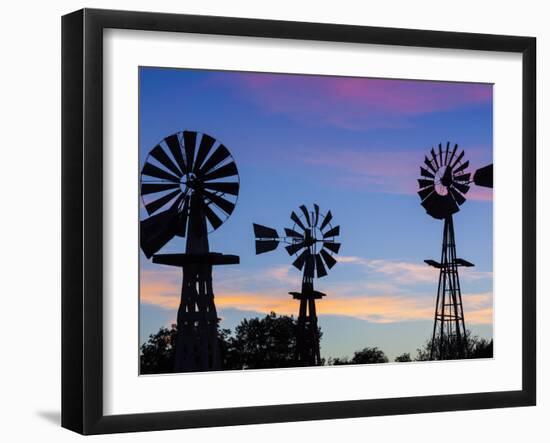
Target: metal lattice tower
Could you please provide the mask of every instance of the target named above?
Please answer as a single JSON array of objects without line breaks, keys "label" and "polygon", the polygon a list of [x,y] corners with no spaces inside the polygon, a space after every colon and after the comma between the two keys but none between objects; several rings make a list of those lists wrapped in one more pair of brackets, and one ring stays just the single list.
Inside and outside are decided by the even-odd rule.
[{"label": "metal lattice tower", "polygon": [[458,270],[460,266],[472,267],[471,263],[456,257],[456,246],[454,232],[453,219],[451,215],[444,220],[444,226],[441,259],[439,263],[432,260],[425,260],[428,264],[440,270],[431,346],[430,351],[430,359],[451,359],[464,358],[466,354],[466,333],[460,283]]},{"label": "metal lattice tower", "polygon": [[[141,248],[147,257],[153,257],[153,263],[181,267],[183,276],[180,304],[177,317],[177,330],[174,368],[175,372],[199,371],[222,369],[218,339],[218,319],[214,299],[212,280],[212,266],[239,263],[238,256],[209,252],[208,234],[221,226],[234,210],[239,190],[238,171],[231,155],[225,146],[206,134],[184,131],[167,137],[150,151],[142,170],[141,192],[146,210],[151,216],[140,223],[140,238]],[[175,236],[186,237],[185,254],[154,254]]]},{"label": "metal lattice tower", "polygon": [[275,229],[253,223],[256,240],[256,253],[259,254],[276,249],[280,241],[289,244],[285,248],[290,256],[298,256],[293,263],[295,267],[303,272],[301,292],[290,292],[294,299],[300,300],[296,340],[296,364],[300,366],[315,366],[321,364],[320,349],[320,341],[316,308],[316,301],[327,295],[314,289],[314,282],[315,274],[320,278],[328,275],[327,268],[331,269],[337,262],[332,253],[337,254],[342,244],[335,242],[335,237],[340,236],[340,227],[331,225],[332,215],[329,210],[325,215],[321,214],[318,204],[314,204],[314,211],[309,211],[305,205],[300,206],[301,214],[300,218],[293,210],[291,214],[291,219],[294,223],[293,228],[285,228],[286,237],[280,237]]}]

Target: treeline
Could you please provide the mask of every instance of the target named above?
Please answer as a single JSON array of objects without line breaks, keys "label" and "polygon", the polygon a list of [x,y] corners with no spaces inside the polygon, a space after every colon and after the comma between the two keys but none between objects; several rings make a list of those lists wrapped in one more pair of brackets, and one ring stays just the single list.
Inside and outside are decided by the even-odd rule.
[{"label": "treeline", "polygon": [[[219,339],[222,362],[222,369],[228,370],[278,368],[296,367],[295,359],[297,320],[291,316],[279,316],[272,312],[262,318],[245,319],[233,330],[219,329]],[[141,346],[140,353],[141,374],[173,373],[175,348],[176,324],[169,328],[162,328],[155,334],[150,335],[147,341]],[[385,363],[390,361],[382,350],[376,347],[366,347],[355,352],[352,357],[330,358],[322,361],[323,365],[339,365]],[[467,332],[467,358],[490,358],[493,354],[493,342],[472,335]],[[405,353],[395,358],[394,362],[429,361],[431,341],[429,339],[421,348],[417,349],[415,357],[411,357],[410,353]],[[319,328],[319,338],[323,333]]]}]

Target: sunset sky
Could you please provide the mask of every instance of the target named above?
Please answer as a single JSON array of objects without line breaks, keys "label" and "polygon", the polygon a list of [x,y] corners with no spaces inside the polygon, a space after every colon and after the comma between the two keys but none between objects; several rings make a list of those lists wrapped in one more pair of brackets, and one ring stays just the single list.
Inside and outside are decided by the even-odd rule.
[{"label": "sunset sky", "polygon": [[[240,265],[215,267],[214,272],[215,299],[222,328],[233,328],[244,318],[262,316],[274,310],[277,314],[297,314],[298,304],[287,292],[300,290],[301,276],[284,249],[255,256],[252,222],[277,228],[293,227],[288,215],[302,204],[319,204],[322,213],[331,210],[336,224],[341,224],[339,263],[325,277],[315,281],[315,287],[328,295],[316,304],[322,331],[321,353],[323,357],[351,357],[354,351],[369,346],[379,346],[391,359],[404,352],[414,353],[431,335],[438,273],[422,261],[429,258],[440,259],[443,223],[426,215],[416,191],[420,165],[431,146],[441,143],[458,143],[470,161],[469,172],[492,162],[492,85],[336,77],[140,68],[140,170],[148,151],[165,137],[181,130],[205,132],[227,145],[239,168],[241,187],[237,205],[231,217],[209,237],[211,251],[240,255]],[[475,263],[476,267],[460,271],[467,328],[477,335],[492,339],[492,194],[490,189],[472,187],[461,210],[454,218],[458,256]],[[163,326],[175,322],[180,295],[181,269],[152,264],[141,252],[140,341]],[[186,240],[178,238],[169,243],[161,252],[183,252]],[[140,217],[147,217],[142,207]]]}]

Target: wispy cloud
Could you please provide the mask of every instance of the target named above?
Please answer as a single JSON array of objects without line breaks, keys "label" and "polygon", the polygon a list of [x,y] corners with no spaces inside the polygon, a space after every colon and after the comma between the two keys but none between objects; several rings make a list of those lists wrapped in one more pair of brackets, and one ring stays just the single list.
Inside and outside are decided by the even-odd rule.
[{"label": "wispy cloud", "polygon": [[[394,288],[390,285],[378,288],[381,292],[376,292],[373,287],[366,289],[366,285],[348,284],[350,285],[327,285],[327,291],[330,295],[318,302],[317,307],[319,315],[334,315],[347,316],[380,323],[421,320],[430,320],[433,316],[433,297],[393,292]],[[288,281],[288,271],[278,267],[266,272],[279,279],[277,284],[265,290],[231,290],[235,282],[218,284],[215,298],[218,309],[234,309],[264,313],[274,311],[280,314],[297,315],[298,304],[288,293],[289,288],[296,287],[296,281]],[[180,300],[180,284],[181,274],[177,272],[164,271],[147,271],[142,273],[141,292],[141,302],[170,310],[177,310]],[[418,282],[434,282],[434,273],[427,268],[404,262],[389,262],[382,260],[366,260],[361,258],[343,256],[340,261],[344,263],[358,264],[396,281],[400,285]],[[475,294],[464,294],[463,298],[467,321],[473,324],[492,324],[492,292]]]},{"label": "wispy cloud", "polygon": [[[415,298],[403,296],[385,296],[367,295],[355,297],[343,297],[333,294],[317,302],[317,311],[319,315],[335,315],[352,317],[377,323],[388,323],[408,321],[429,320],[433,318],[433,300],[429,298]],[[275,312],[281,315],[297,315],[298,309],[298,302],[285,293],[218,293],[215,298],[217,308],[222,310],[227,308],[264,313]],[[474,324],[492,324],[492,317],[491,294],[465,294],[463,298],[468,322]],[[179,294],[174,292],[170,295],[156,295],[145,290],[142,295],[142,302],[155,305],[165,309],[177,310],[179,304]],[[479,303],[481,297],[487,302]]]},{"label": "wispy cloud", "polygon": [[[409,285],[421,283],[433,283],[438,276],[438,270],[423,263],[415,263],[402,261],[373,259],[367,259],[362,257],[352,256],[338,256],[339,263],[357,265],[363,267],[367,273],[383,277],[386,281],[403,285]],[[460,275],[462,280],[475,280],[488,279],[492,278],[492,272],[485,272],[463,268]]]}]

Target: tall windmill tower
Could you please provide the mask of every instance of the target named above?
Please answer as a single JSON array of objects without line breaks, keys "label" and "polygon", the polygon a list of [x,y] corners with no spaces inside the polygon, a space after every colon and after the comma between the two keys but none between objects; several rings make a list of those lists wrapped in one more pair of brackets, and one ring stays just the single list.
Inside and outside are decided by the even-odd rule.
[{"label": "tall windmill tower", "polygon": [[[167,137],[152,149],[147,157],[141,173],[141,195],[145,209],[150,216],[140,222],[140,245],[145,255],[155,263],[179,267],[183,272],[181,299],[177,317],[177,333],[174,371],[179,372],[221,369],[220,351],[218,341],[218,319],[214,299],[212,280],[212,267],[216,265],[239,264],[239,256],[210,252],[208,234],[217,229],[233,212],[239,191],[239,179],[237,167],[230,153],[225,146],[208,135],[190,131],[182,131]],[[169,254],[155,254],[175,236],[186,237],[185,253]]]},{"label": "tall windmill tower", "polygon": [[275,229],[253,223],[254,232],[256,239],[256,255],[275,250],[280,242],[288,244],[285,248],[290,256],[296,256],[293,265],[303,273],[301,292],[288,292],[294,298],[300,302],[298,318],[298,325],[296,341],[296,364],[303,366],[313,366],[321,364],[320,349],[316,308],[316,301],[327,295],[314,289],[314,281],[315,275],[319,278],[326,276],[331,268],[337,263],[332,254],[337,254],[341,244],[336,242],[335,238],[340,235],[340,226],[331,226],[332,216],[330,211],[321,215],[319,206],[315,203],[313,211],[309,211],[305,205],[300,206],[301,215],[299,216],[293,211],[290,217],[294,224],[292,228],[285,228],[286,237],[280,237]]},{"label": "tall windmill tower", "polygon": [[466,357],[466,332],[458,267],[474,267],[472,263],[457,257],[453,219],[453,215],[459,211],[460,207],[466,200],[465,195],[469,191],[470,174],[466,172],[470,161],[464,161],[464,151],[457,155],[458,144],[451,151],[449,142],[444,150],[440,143],[437,152],[432,148],[429,156],[425,156],[424,165],[420,167],[420,173],[422,177],[418,182],[420,189],[418,193],[422,201],[422,205],[430,216],[436,219],[444,220],[442,248],[440,261],[430,260],[424,260],[429,265],[439,269],[439,278],[432,337],[430,349],[430,359],[454,359]]}]

